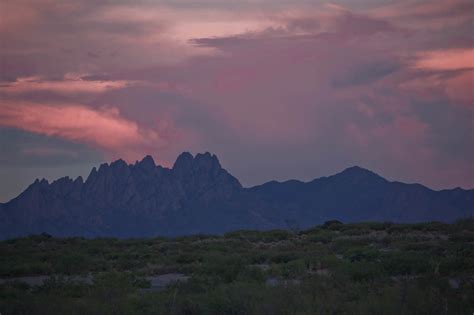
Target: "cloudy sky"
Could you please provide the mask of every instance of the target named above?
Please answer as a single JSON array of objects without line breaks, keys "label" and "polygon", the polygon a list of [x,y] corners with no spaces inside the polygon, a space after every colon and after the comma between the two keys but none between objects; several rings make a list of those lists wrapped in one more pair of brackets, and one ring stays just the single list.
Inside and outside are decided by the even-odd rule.
[{"label": "cloudy sky", "polygon": [[20,192],[37,177],[86,176],[92,166],[119,158],[132,162],[150,153],[159,164],[170,166],[181,151],[199,152],[208,151],[217,154],[224,166],[247,186],[273,179],[282,180],[292,178],[306,180],[332,174],[355,164],[368,168],[392,180],[421,183],[433,188],[474,187],[473,74],[474,69],[473,22],[474,2],[461,0],[424,1],[350,0],[329,2],[312,0],[240,0],[108,1],[44,1],[0,0],[0,201],[6,201]]}]

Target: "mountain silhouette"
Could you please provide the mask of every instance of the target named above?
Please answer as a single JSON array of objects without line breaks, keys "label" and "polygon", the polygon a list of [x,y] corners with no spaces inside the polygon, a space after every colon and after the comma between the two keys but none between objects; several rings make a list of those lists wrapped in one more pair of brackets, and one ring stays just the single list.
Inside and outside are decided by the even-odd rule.
[{"label": "mountain silhouette", "polygon": [[273,181],[254,187],[244,188],[237,179],[222,168],[217,157],[208,153],[193,155],[185,151],[179,156],[171,169],[156,165],[151,156],[146,156],[140,161],[130,165],[122,160],[101,164],[98,170],[94,167],[85,181],[80,177],[73,179],[64,177],[50,183],[44,179],[36,181],[17,197],[6,203],[0,205],[0,239],[45,232],[57,236],[83,236],[88,237],[103,236],[126,237],[172,236],[202,233],[211,234],[240,229],[263,229],[286,228],[290,225],[305,228],[333,219],[345,222],[372,221],[414,222],[429,221],[451,222],[457,219],[472,216],[474,212],[474,190],[457,189],[436,191],[421,185],[391,182],[368,170],[356,166],[348,168],[333,176],[319,178],[308,182],[293,180],[282,182]]}]

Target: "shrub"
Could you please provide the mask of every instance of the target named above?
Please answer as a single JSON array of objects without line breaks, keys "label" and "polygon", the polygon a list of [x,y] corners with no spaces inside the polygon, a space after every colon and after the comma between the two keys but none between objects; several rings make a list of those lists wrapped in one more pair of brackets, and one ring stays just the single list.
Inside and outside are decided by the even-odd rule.
[{"label": "shrub", "polygon": [[366,246],[363,247],[356,247],[348,249],[344,254],[344,258],[348,259],[352,262],[357,261],[374,261],[381,256],[378,250],[372,247]]},{"label": "shrub", "polygon": [[415,275],[425,273],[431,270],[431,265],[427,257],[417,252],[408,251],[406,252],[394,252],[386,253],[381,257],[381,261],[383,265],[385,272],[389,275]]},{"label": "shrub", "polygon": [[383,267],[379,263],[369,262],[356,261],[352,262],[346,262],[340,265],[338,272],[349,277],[353,281],[370,281],[381,277],[384,273]]},{"label": "shrub", "polygon": [[338,230],[343,228],[343,223],[341,221],[335,220],[328,220],[330,221],[326,221],[322,226],[322,228],[334,230]]},{"label": "shrub", "polygon": [[261,232],[261,239],[265,242],[274,242],[291,239],[292,236],[290,232],[285,230],[269,230],[271,231],[267,231]]},{"label": "shrub", "polygon": [[330,243],[335,236],[333,232],[326,230],[316,230],[315,233],[309,234],[308,236],[308,240],[312,242],[320,242],[326,244]]}]

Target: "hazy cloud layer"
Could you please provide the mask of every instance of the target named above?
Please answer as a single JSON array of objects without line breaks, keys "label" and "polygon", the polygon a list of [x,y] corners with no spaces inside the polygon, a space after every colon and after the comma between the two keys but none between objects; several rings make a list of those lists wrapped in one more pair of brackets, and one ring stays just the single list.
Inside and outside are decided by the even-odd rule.
[{"label": "hazy cloud layer", "polygon": [[[220,157],[223,164],[246,184],[256,184],[269,179],[312,178],[329,174],[354,164],[371,168],[393,179],[421,183],[437,188],[474,186],[473,76],[474,60],[471,1],[411,1],[395,2],[349,1],[329,5],[316,1],[250,1],[234,2],[214,1],[137,1],[102,2],[24,1],[5,1],[2,5],[0,32],[0,125],[90,148],[89,155],[99,154],[105,160],[122,157],[132,161],[145,154],[152,154],[161,164],[170,165],[177,154],[183,150],[212,151]],[[73,148],[63,144],[53,148],[13,144],[3,144],[10,156],[63,156]],[[30,163],[40,171],[45,164],[44,158]]]}]

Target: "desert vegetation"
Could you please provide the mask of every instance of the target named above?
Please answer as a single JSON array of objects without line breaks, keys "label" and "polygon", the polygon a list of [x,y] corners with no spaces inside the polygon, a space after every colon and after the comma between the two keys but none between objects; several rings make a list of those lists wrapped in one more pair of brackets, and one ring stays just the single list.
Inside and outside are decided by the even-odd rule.
[{"label": "desert vegetation", "polygon": [[[235,231],[222,235],[198,235],[174,238],[121,239],[107,238],[56,238],[46,234],[0,241],[0,314],[471,314],[474,309],[474,219],[464,219],[452,224],[435,222],[416,224],[370,223],[344,224],[333,220],[308,230]],[[152,278],[161,275],[180,275],[163,287],[154,287]]]}]

